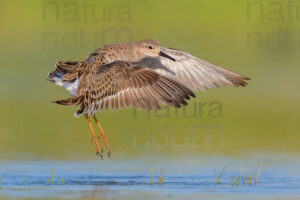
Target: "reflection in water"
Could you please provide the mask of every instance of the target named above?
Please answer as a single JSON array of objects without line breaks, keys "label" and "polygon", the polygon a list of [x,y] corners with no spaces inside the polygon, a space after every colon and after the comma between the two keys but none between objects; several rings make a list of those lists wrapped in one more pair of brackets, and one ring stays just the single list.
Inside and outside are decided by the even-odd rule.
[{"label": "reflection in water", "polygon": [[91,199],[95,199],[95,200],[97,199],[102,200],[100,199],[105,199],[105,191],[102,186],[98,186],[94,188],[91,192]]}]

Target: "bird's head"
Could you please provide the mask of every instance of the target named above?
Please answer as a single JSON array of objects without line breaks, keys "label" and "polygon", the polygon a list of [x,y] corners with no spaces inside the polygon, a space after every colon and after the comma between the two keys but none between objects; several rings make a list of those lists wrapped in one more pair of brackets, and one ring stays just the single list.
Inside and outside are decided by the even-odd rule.
[{"label": "bird's head", "polygon": [[160,46],[158,42],[158,41],[150,39],[146,40],[144,40],[137,43],[138,49],[141,54],[142,57],[158,57],[160,56],[165,57],[175,62],[176,60],[170,56],[160,50]]}]

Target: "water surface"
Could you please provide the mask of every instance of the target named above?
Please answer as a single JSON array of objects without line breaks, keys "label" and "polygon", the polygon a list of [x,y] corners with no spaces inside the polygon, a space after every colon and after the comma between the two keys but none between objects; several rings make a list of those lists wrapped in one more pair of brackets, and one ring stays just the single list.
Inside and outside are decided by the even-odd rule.
[{"label": "water surface", "polygon": [[[2,162],[0,168],[1,185],[0,196],[4,199],[25,199],[29,198],[38,199],[50,199],[54,198],[65,199],[149,199],[155,198],[174,199],[197,199],[201,197],[208,199],[292,199],[300,199],[300,178],[299,163],[297,159],[288,159],[289,161],[273,158],[264,161],[265,165],[260,174],[258,184],[255,184],[255,180],[254,176],[257,172],[260,166],[259,161],[250,161],[244,158],[243,161],[239,160],[219,157],[198,160],[191,158],[180,161],[175,160],[167,163],[163,161],[159,162],[155,159],[137,159],[130,161],[99,160],[91,161],[70,161],[66,162],[58,161],[9,162]],[[219,184],[215,184],[214,169],[218,177],[224,165],[226,168]],[[162,167],[164,170],[164,181],[161,185],[158,182]],[[244,185],[240,165],[244,169],[246,180]],[[249,183],[249,167],[252,175],[252,184]],[[236,180],[239,175],[238,184],[236,186]],[[52,183],[52,167],[54,172]],[[150,167],[151,171],[152,180],[150,180]],[[230,180],[233,179],[233,186]]]}]

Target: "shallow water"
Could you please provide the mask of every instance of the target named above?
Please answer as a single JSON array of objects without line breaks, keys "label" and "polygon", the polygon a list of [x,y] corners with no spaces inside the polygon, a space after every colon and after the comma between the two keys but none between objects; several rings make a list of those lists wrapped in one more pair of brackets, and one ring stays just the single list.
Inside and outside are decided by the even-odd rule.
[{"label": "shallow water", "polygon": [[[7,198],[18,199],[22,198],[47,199],[55,198],[64,199],[151,199],[155,198],[174,199],[197,199],[201,197],[208,199],[281,199],[300,199],[300,178],[299,161],[297,158],[279,159],[277,157],[264,160],[264,167],[261,172],[258,184],[255,184],[254,174],[256,174],[260,165],[258,161],[250,161],[246,159],[233,159],[218,157],[198,160],[195,158],[191,158],[179,161],[175,160],[166,162],[162,159],[160,163],[155,159],[149,159],[130,161],[124,161],[104,160],[67,162],[55,161],[11,162],[1,162],[0,171],[1,183],[0,198],[7,199]],[[226,168],[219,184],[215,184],[214,173],[214,168],[218,177],[224,165]],[[161,167],[165,171],[163,184],[158,183]],[[243,184],[242,174],[239,166],[243,166],[247,183]],[[150,184],[149,172],[150,166],[154,183]],[[249,168],[251,169],[252,179],[252,185],[249,184]],[[52,183],[51,181],[52,167],[54,171]],[[239,175],[239,181],[238,185],[235,184]],[[231,177],[233,177],[234,186],[231,183]]]}]

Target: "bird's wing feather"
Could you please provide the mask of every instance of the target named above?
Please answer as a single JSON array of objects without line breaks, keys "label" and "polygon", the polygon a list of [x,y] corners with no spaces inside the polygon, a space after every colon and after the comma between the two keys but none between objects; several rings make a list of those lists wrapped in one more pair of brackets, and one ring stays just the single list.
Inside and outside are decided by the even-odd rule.
[{"label": "bird's wing feather", "polygon": [[250,80],[249,78],[228,70],[224,68],[219,67],[210,63],[195,57],[188,53],[178,50],[169,48],[161,47],[161,51],[167,54],[172,57],[176,60],[175,62],[165,57],[161,57],[156,59],[152,58],[147,58],[141,61],[140,63],[154,70],[160,74],[169,76],[179,81],[185,85],[193,90],[198,90],[207,91],[207,88],[216,88],[220,86],[235,86],[233,87],[244,86],[248,84],[244,80]]},{"label": "bird's wing feather", "polygon": [[96,107],[101,110],[105,110],[110,109],[115,110],[119,108],[130,107],[141,109],[146,109],[150,110],[160,108],[159,103],[173,106],[180,107],[180,104],[186,104],[185,99],[189,99],[189,96],[194,96],[192,91],[178,82],[168,77],[159,74],[153,70],[130,63],[122,61],[118,61],[110,64],[97,67],[90,77],[90,84],[85,88],[83,90],[87,97],[86,100],[88,104],[96,104]]}]

